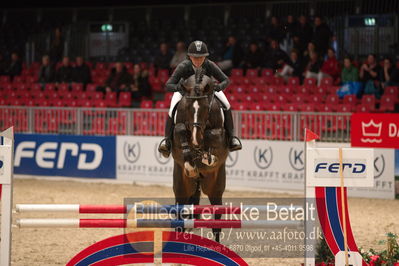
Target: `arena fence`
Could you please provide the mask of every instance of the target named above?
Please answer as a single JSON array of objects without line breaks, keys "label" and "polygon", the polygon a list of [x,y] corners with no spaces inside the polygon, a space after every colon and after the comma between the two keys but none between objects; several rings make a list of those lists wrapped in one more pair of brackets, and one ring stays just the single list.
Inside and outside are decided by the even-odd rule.
[{"label": "arena fence", "polygon": [[[5,129],[13,125],[17,133],[31,133],[81,135],[127,135],[150,136],[162,136],[164,132],[167,110],[161,109],[143,109],[83,108],[33,107],[22,107],[0,106],[0,128]],[[321,137],[322,142],[350,142],[350,119],[351,113],[333,113],[299,112],[261,111],[234,111],[234,117],[236,128],[236,134],[243,139],[260,139],[294,141],[303,140],[303,128],[310,128]]]}]

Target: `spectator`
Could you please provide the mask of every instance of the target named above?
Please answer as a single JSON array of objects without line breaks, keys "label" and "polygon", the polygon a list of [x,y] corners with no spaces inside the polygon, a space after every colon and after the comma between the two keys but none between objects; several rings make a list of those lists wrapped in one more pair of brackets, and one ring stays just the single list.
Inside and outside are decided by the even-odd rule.
[{"label": "spectator", "polygon": [[73,69],[71,65],[70,64],[69,57],[64,57],[62,61],[62,65],[60,66],[56,72],[56,81],[62,83],[68,83],[72,81]]},{"label": "spectator", "polygon": [[320,56],[322,57],[326,54],[327,50],[330,45],[331,39],[333,35],[330,29],[320,16],[316,16],[315,19],[315,28],[313,37],[313,41]]},{"label": "spectator", "polygon": [[367,61],[361,66],[360,71],[360,78],[362,82],[367,82],[371,80],[374,81],[379,81],[380,79],[381,67],[377,64],[375,54],[371,54],[367,56]]},{"label": "spectator", "polygon": [[332,48],[328,48],[327,54],[327,58],[323,63],[321,70],[322,73],[322,77],[330,77],[335,81],[339,79],[340,75],[340,68],[339,63],[336,57],[335,50]]},{"label": "spectator", "polygon": [[0,76],[3,75],[5,75],[6,74],[7,64],[4,58],[3,54],[0,53]]},{"label": "spectator", "polygon": [[243,67],[246,69],[253,68],[259,68],[262,66],[264,58],[262,51],[259,48],[256,42],[251,42],[253,43],[250,43],[248,51],[245,56],[243,63]]},{"label": "spectator", "polygon": [[140,65],[135,63],[134,67],[133,72],[134,70],[133,78],[133,82],[131,86],[130,85],[130,90],[132,93],[132,98],[135,99],[139,99],[142,97],[150,97],[151,95],[151,86],[148,79],[149,75],[148,71],[142,69]]},{"label": "spectator", "polygon": [[74,68],[73,67],[72,77],[72,81],[78,83],[82,83],[85,85],[89,83],[91,83],[91,74],[89,66],[84,62],[83,57],[79,56],[77,57],[76,58],[76,64]]},{"label": "spectator", "polygon": [[299,22],[296,28],[293,39],[294,45],[296,44],[295,48],[299,50],[300,53],[303,53],[306,49],[308,45],[308,44],[312,39],[313,35],[313,31],[307,20],[307,17],[303,15],[302,14],[299,18]]},{"label": "spectator", "polygon": [[160,49],[157,55],[154,60],[154,66],[156,70],[156,72],[160,69],[169,69],[170,67],[170,63],[173,56],[167,44],[165,43],[161,43],[160,45]]},{"label": "spectator", "polygon": [[63,40],[60,28],[56,28],[54,34],[54,38],[52,42],[51,43],[50,50],[49,55],[50,53],[50,58],[52,62],[57,63],[61,61],[63,55],[64,45],[64,40]]},{"label": "spectator", "polygon": [[288,38],[292,38],[295,34],[298,26],[297,22],[292,15],[288,15],[287,17],[287,21],[284,27],[284,29],[285,33]]},{"label": "spectator", "polygon": [[230,70],[233,68],[239,67],[242,63],[243,57],[243,52],[235,37],[233,36],[229,36],[223,53],[223,60],[217,63],[220,68],[225,72]]},{"label": "spectator", "polygon": [[171,60],[170,64],[170,68],[175,69],[178,64],[187,58],[187,56],[185,44],[184,42],[178,42],[176,45],[176,51],[174,55]]},{"label": "spectator", "polygon": [[132,76],[128,73],[126,69],[121,62],[117,62],[116,64],[115,62],[115,67],[112,69],[110,74],[106,81],[105,86],[105,91],[108,92],[114,91],[116,92],[129,90],[129,89],[132,84]]},{"label": "spectator", "polygon": [[42,57],[42,64],[39,70],[38,79],[39,82],[42,83],[46,83],[53,82],[54,80],[55,72],[53,67],[50,62],[50,59],[48,55],[46,55]]},{"label": "spectator", "polygon": [[389,58],[385,58],[384,61],[383,67],[380,74],[382,87],[384,88],[388,86],[398,86],[399,84],[399,69],[395,66],[393,64],[391,59]]},{"label": "spectator", "polygon": [[344,66],[341,73],[341,79],[342,83],[353,82],[357,82],[359,77],[358,69],[352,64],[352,62],[351,58],[347,56],[347,57],[344,58]]},{"label": "spectator", "polygon": [[294,49],[292,49],[290,55],[290,60],[285,64],[281,70],[277,75],[282,77],[287,81],[289,77],[297,77],[302,80],[303,66],[303,65],[299,57],[298,51]]},{"label": "spectator", "polygon": [[12,79],[15,77],[13,76],[18,76],[21,74],[22,70],[22,62],[21,62],[17,53],[13,52],[11,55],[11,62],[7,69],[6,70],[6,74]]},{"label": "spectator", "polygon": [[315,54],[316,50],[315,46],[313,42],[309,42],[307,46],[307,49],[304,51],[303,56],[304,60],[306,63],[307,64],[310,60],[310,59],[312,56],[314,52]]},{"label": "spectator", "polygon": [[279,21],[277,17],[276,16],[272,16],[274,17],[271,17],[271,24],[270,29],[268,35],[268,41],[275,40],[276,40],[279,42],[281,42],[285,35],[283,27],[281,26]]},{"label": "spectator", "polygon": [[319,56],[317,52],[313,52],[310,56],[310,60],[307,65],[304,75],[305,75],[305,78],[316,78],[317,80],[317,84],[320,84],[322,77],[323,76],[321,71],[320,71],[323,64],[323,62],[321,58]]},{"label": "spectator", "polygon": [[274,70],[276,70],[282,67],[285,63],[289,61],[289,58],[287,54],[280,48],[279,43],[277,40],[272,40],[270,43],[270,48],[266,61],[266,67],[271,68]]}]

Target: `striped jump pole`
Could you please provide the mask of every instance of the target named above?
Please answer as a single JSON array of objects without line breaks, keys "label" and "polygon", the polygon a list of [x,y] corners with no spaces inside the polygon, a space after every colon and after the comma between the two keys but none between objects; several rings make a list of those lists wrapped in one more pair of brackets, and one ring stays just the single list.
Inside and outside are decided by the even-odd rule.
[{"label": "striped jump pole", "polygon": [[21,228],[99,228],[183,228],[187,229],[194,228],[236,228],[259,229],[273,228],[290,227],[303,227],[304,221],[288,221],[274,220],[270,221],[264,220],[247,221],[237,220],[212,220],[192,219],[188,220],[168,219],[33,219],[27,218],[25,219],[17,219],[16,224]]},{"label": "striped jump pole", "polygon": [[285,209],[293,211],[303,210],[303,206],[292,205],[278,205],[274,204],[266,205],[243,205],[239,206],[219,205],[144,205],[140,204],[124,205],[91,205],[69,204],[16,204],[16,212],[62,212],[85,213],[101,213],[124,214],[132,212],[145,214],[153,213],[168,213],[173,214],[173,213],[196,214],[239,214],[255,209],[260,212],[265,212],[278,211],[282,209]]}]

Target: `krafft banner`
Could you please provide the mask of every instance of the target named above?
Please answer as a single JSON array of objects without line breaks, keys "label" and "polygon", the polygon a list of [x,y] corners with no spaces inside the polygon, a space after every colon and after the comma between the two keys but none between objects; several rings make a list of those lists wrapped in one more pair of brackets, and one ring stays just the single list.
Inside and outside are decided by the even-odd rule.
[{"label": "krafft banner", "polygon": [[116,178],[116,173],[115,167],[116,161],[115,137],[78,136],[60,135],[26,134],[15,134],[14,173],[26,175],[53,176],[76,177],[109,178]]},{"label": "krafft banner", "polygon": [[354,147],[371,147],[392,148],[399,149],[399,114],[379,114],[361,113],[357,113],[352,115],[351,122],[351,145]]}]

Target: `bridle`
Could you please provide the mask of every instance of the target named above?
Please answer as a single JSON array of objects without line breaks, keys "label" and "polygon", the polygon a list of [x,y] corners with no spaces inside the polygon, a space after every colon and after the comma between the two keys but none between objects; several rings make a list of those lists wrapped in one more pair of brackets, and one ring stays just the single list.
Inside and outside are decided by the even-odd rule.
[{"label": "bridle", "polygon": [[[186,97],[184,98],[192,100],[197,100],[202,99],[209,98],[209,96],[211,96],[211,100],[209,101],[208,112],[208,116],[209,116],[215,96],[213,89],[211,94],[202,95],[198,96],[193,96],[185,95],[182,97]],[[205,130],[205,127],[204,129],[202,123],[197,122],[193,122],[191,123],[186,123],[186,125],[191,125],[200,129],[201,130]]]}]

